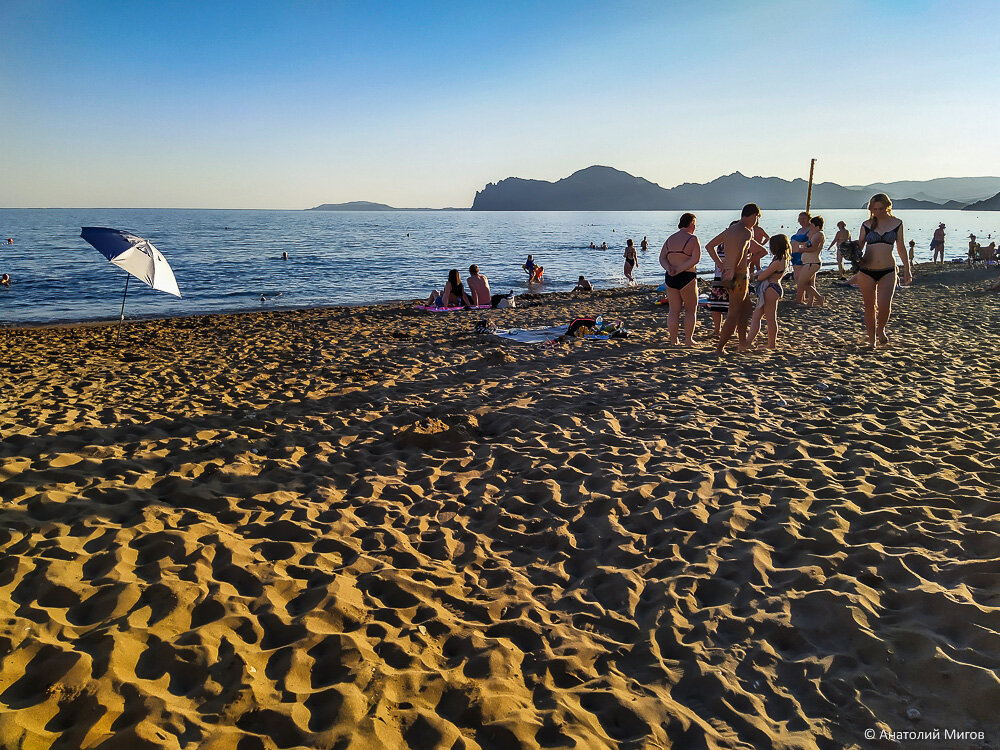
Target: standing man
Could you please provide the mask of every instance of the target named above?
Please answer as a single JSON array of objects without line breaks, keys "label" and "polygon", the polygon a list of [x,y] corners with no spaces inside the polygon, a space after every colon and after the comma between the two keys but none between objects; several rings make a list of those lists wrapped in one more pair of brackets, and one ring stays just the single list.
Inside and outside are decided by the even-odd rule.
[{"label": "standing man", "polygon": [[934,232],[931,244],[931,248],[933,252],[932,262],[936,262],[940,251],[941,261],[942,265],[945,260],[944,250],[945,232],[944,233],[945,223],[940,223],[938,229]]},{"label": "standing man", "polygon": [[708,243],[708,247],[715,247],[721,244],[725,245],[725,253],[722,257],[723,267],[722,283],[729,289],[729,311],[721,332],[715,354],[724,355],[724,347],[735,330],[738,336],[739,351],[746,351],[747,330],[751,309],[748,293],[749,285],[748,271],[750,264],[764,255],[768,251],[754,239],[761,209],[755,204],[751,203],[743,207],[740,219]]}]

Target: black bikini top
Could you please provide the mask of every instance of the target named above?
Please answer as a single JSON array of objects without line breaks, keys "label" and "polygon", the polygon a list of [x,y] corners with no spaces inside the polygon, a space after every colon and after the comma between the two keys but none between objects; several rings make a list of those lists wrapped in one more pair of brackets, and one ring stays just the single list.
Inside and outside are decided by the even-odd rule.
[{"label": "black bikini top", "polygon": [[901,221],[896,227],[881,234],[876,231],[869,228],[866,223],[862,225],[866,227],[866,244],[893,244],[896,240],[898,231],[902,225]]},{"label": "black bikini top", "polygon": [[686,257],[691,257],[690,253],[686,252],[686,248],[691,239],[692,239],[693,235],[690,235],[686,240],[681,250],[668,250],[666,254],[668,255],[676,253],[686,254]]}]

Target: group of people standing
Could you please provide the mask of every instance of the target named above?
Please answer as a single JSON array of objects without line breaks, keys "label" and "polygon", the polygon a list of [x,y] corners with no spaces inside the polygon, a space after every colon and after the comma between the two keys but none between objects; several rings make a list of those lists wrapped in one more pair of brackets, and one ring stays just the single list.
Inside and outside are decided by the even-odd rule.
[{"label": "group of people standing", "polygon": [[[821,266],[820,255],[826,243],[823,218],[803,211],[799,216],[800,230],[790,237],[784,234],[769,236],[759,224],[761,211],[755,203],[744,205],[739,219],[705,245],[716,266],[716,275],[709,301],[718,338],[716,353],[722,355],[733,334],[737,334],[739,351],[747,351],[766,322],[768,348],[775,348],[777,337],[777,303],[784,295],[782,281],[790,264],[796,285],[796,302],[806,306],[823,306],[826,300],[816,287],[816,276]],[[903,267],[903,283],[912,282],[911,259],[906,250],[902,221],[892,215],[892,204],[887,194],[874,195],[867,206],[871,216],[860,227],[858,243],[861,259],[854,281],[863,295],[867,343],[874,348],[889,342],[886,330],[896,286],[897,269],[892,252],[897,252]],[[693,347],[698,299],[696,269],[701,257],[701,245],[695,233],[697,220],[693,213],[684,213],[679,220],[678,230],[665,241],[658,259],[665,272],[665,283],[669,305],[668,322],[669,343],[677,345],[682,314],[684,318],[684,345]],[[842,221],[831,246],[850,241],[850,233]],[[752,274],[758,296],[755,306],[749,295]],[[766,267],[761,261],[770,254]]]}]

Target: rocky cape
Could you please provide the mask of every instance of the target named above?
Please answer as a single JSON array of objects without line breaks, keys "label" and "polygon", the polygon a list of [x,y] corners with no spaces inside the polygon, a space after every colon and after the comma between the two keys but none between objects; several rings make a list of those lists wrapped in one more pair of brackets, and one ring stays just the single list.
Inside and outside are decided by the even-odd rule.
[{"label": "rocky cape", "polygon": [[[753,202],[766,209],[795,209],[804,207],[808,184],[804,179],[786,180],[775,177],[748,177],[738,172],[718,178],[706,184],[684,183],[673,188],[667,188],[611,167],[591,166],[555,182],[512,177],[488,185],[476,194],[472,207],[473,211],[533,211],[722,210]],[[865,207],[873,192],[879,192],[882,185],[845,187],[829,181],[813,185],[812,206],[822,209]],[[936,201],[890,193],[896,209],[962,209],[968,201],[952,200]],[[1000,178],[946,178],[956,182],[951,186],[956,192],[974,190],[984,191],[1000,187]],[[897,183],[910,187],[914,194],[921,194],[922,182]],[[934,184],[934,195],[941,195],[941,188]],[[979,192],[983,197],[991,192]]]}]

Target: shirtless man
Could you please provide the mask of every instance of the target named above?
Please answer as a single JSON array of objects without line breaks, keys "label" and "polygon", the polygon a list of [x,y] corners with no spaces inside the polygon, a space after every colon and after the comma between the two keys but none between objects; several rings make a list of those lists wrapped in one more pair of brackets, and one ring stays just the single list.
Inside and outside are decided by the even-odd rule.
[{"label": "shirtless man", "polygon": [[743,207],[740,219],[708,243],[708,247],[715,247],[721,244],[725,245],[725,253],[722,259],[724,268],[722,280],[729,290],[729,312],[721,331],[716,351],[716,355],[723,355],[725,346],[735,330],[738,335],[739,351],[744,352],[746,348],[747,329],[751,310],[748,295],[748,271],[752,262],[758,261],[768,250],[755,240],[755,232],[760,216],[760,208],[752,203]]},{"label": "shirtless man", "polygon": [[945,260],[945,231],[944,233],[945,223],[940,223],[938,227],[933,234],[931,245],[933,253],[932,262],[937,262],[938,253],[940,252],[941,260],[939,261],[943,264]]},{"label": "shirtless man", "polygon": [[478,306],[491,304],[491,292],[487,276],[479,274],[478,265],[474,264],[469,267],[469,274],[467,281],[473,306]]}]

